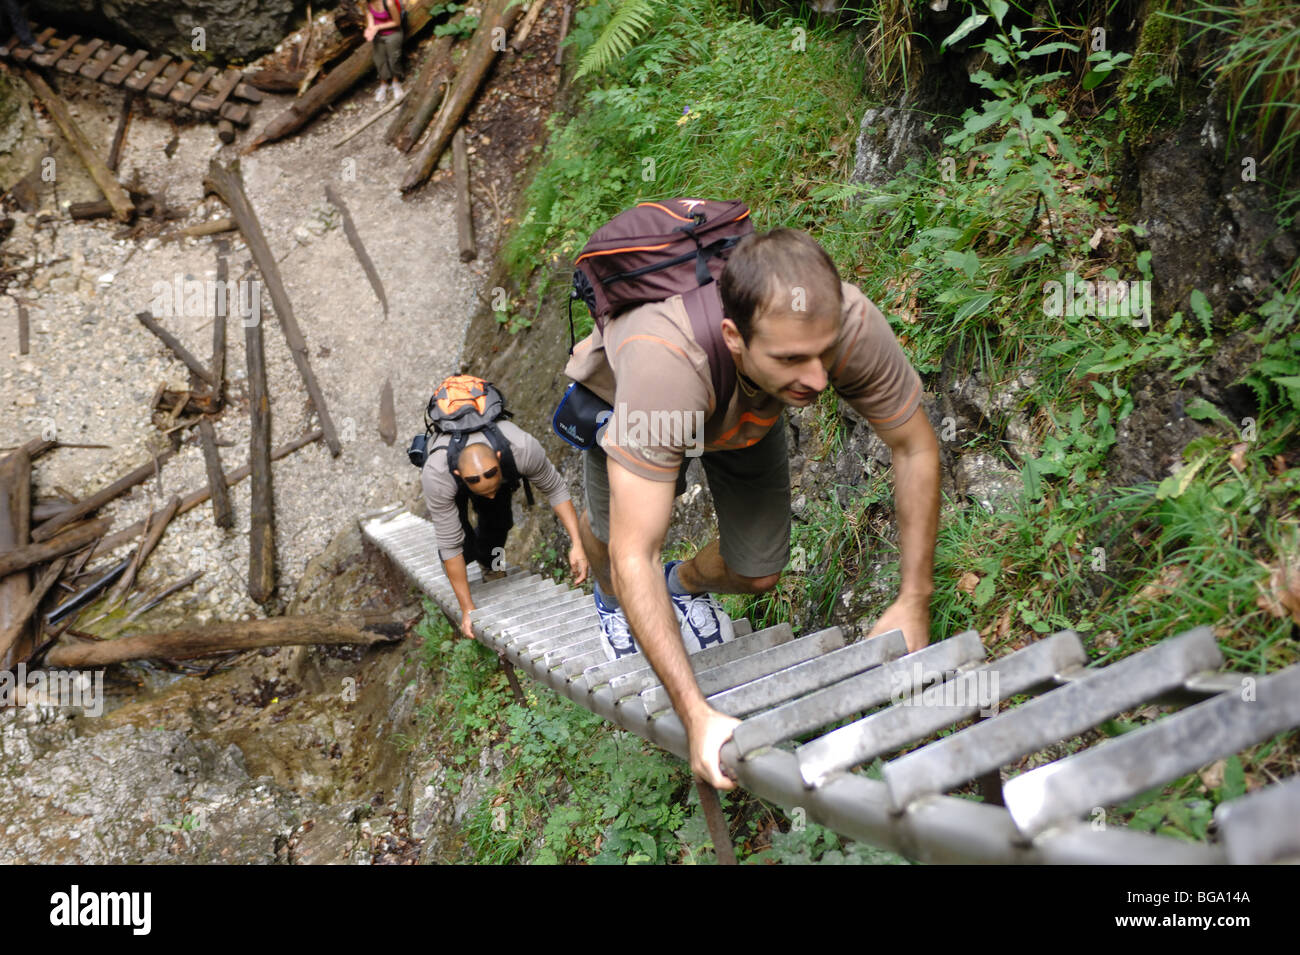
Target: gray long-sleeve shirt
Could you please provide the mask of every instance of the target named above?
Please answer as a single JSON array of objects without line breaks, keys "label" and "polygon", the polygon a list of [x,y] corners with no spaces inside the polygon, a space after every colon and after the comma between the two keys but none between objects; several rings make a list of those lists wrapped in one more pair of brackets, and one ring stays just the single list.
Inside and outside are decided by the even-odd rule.
[{"label": "gray long-sleeve shirt", "polygon": [[[456,482],[447,465],[446,448],[450,437],[439,434],[433,443],[421,473],[421,482],[428,512],[435,529],[440,558],[446,560],[461,554],[464,536],[455,504]],[[537,492],[553,507],[571,499],[568,487],[555,467],[549,462],[541,445],[534,437],[506,419],[495,422],[510,446],[520,476],[528,478]],[[489,443],[482,432],[469,435],[467,444]]]}]

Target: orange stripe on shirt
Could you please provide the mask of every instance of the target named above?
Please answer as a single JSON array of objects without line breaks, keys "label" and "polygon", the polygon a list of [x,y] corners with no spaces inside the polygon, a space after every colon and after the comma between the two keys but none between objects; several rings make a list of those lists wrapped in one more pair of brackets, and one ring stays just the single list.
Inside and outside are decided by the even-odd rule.
[{"label": "orange stripe on shirt", "polygon": [[737,433],[746,422],[751,422],[758,425],[770,427],[777,421],[779,414],[768,419],[760,418],[754,414],[749,412],[744,412],[735,426],[717,437],[710,443],[717,444],[722,443]]},{"label": "orange stripe on shirt", "polygon": [[684,358],[689,358],[681,348],[671,342],[659,337],[645,334],[637,334],[630,336],[621,343],[615,351],[615,357],[623,346],[631,342],[637,340],[646,340],[656,342],[666,346],[679,354]]}]

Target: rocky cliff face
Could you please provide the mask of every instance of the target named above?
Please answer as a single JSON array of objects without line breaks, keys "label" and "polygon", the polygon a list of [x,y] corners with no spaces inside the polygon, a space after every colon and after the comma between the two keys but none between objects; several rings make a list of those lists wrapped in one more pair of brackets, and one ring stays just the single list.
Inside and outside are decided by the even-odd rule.
[{"label": "rocky cliff face", "polygon": [[[179,0],[170,4],[151,0],[42,0],[29,8],[29,17],[38,22],[49,20],[89,35],[112,36],[150,50],[195,58],[210,57],[221,61],[250,59],[273,48],[288,31],[292,16],[304,5],[296,0]],[[202,50],[196,44],[201,36]]]}]

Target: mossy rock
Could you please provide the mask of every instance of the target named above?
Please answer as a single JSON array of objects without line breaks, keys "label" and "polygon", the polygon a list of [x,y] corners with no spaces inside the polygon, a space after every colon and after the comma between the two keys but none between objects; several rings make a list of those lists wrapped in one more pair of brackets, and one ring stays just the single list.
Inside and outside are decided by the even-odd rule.
[{"label": "mossy rock", "polygon": [[1182,14],[1183,0],[1151,0],[1141,25],[1133,59],[1118,87],[1120,110],[1132,143],[1140,145],[1150,140],[1157,129],[1177,126],[1182,117],[1182,105],[1185,88],[1191,85],[1182,68],[1178,52],[1185,41],[1186,24],[1163,14]]}]

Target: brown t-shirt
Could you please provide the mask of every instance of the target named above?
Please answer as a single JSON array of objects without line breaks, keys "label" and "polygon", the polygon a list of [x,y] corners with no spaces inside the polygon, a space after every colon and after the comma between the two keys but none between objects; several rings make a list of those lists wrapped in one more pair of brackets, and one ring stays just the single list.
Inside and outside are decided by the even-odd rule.
[{"label": "brown t-shirt", "polygon": [[[440,557],[445,561],[462,553],[464,534],[455,503],[456,481],[447,466],[446,448],[450,439],[447,435],[438,435],[430,447],[421,475],[422,487],[428,512],[434,527]],[[538,493],[545,496],[549,504],[554,507],[570,499],[569,490],[562,476],[550,462],[538,440],[508,420],[498,420],[496,424],[511,449],[519,476],[528,478]],[[488,443],[486,435],[478,431],[467,438],[467,444]]]},{"label": "brown t-shirt", "polygon": [[[615,410],[601,437],[601,447],[634,474],[653,480],[675,481],[684,455],[748,447],[758,442],[779,419],[784,406],[780,400],[739,380],[723,417],[712,421],[716,404],[706,351],[696,341],[681,296],[645,305],[619,317],[577,344],[564,372],[613,405]],[[921,383],[882,313],[856,286],[842,282],[843,320],[828,372],[831,387],[879,432],[904,425],[920,404]]]}]

